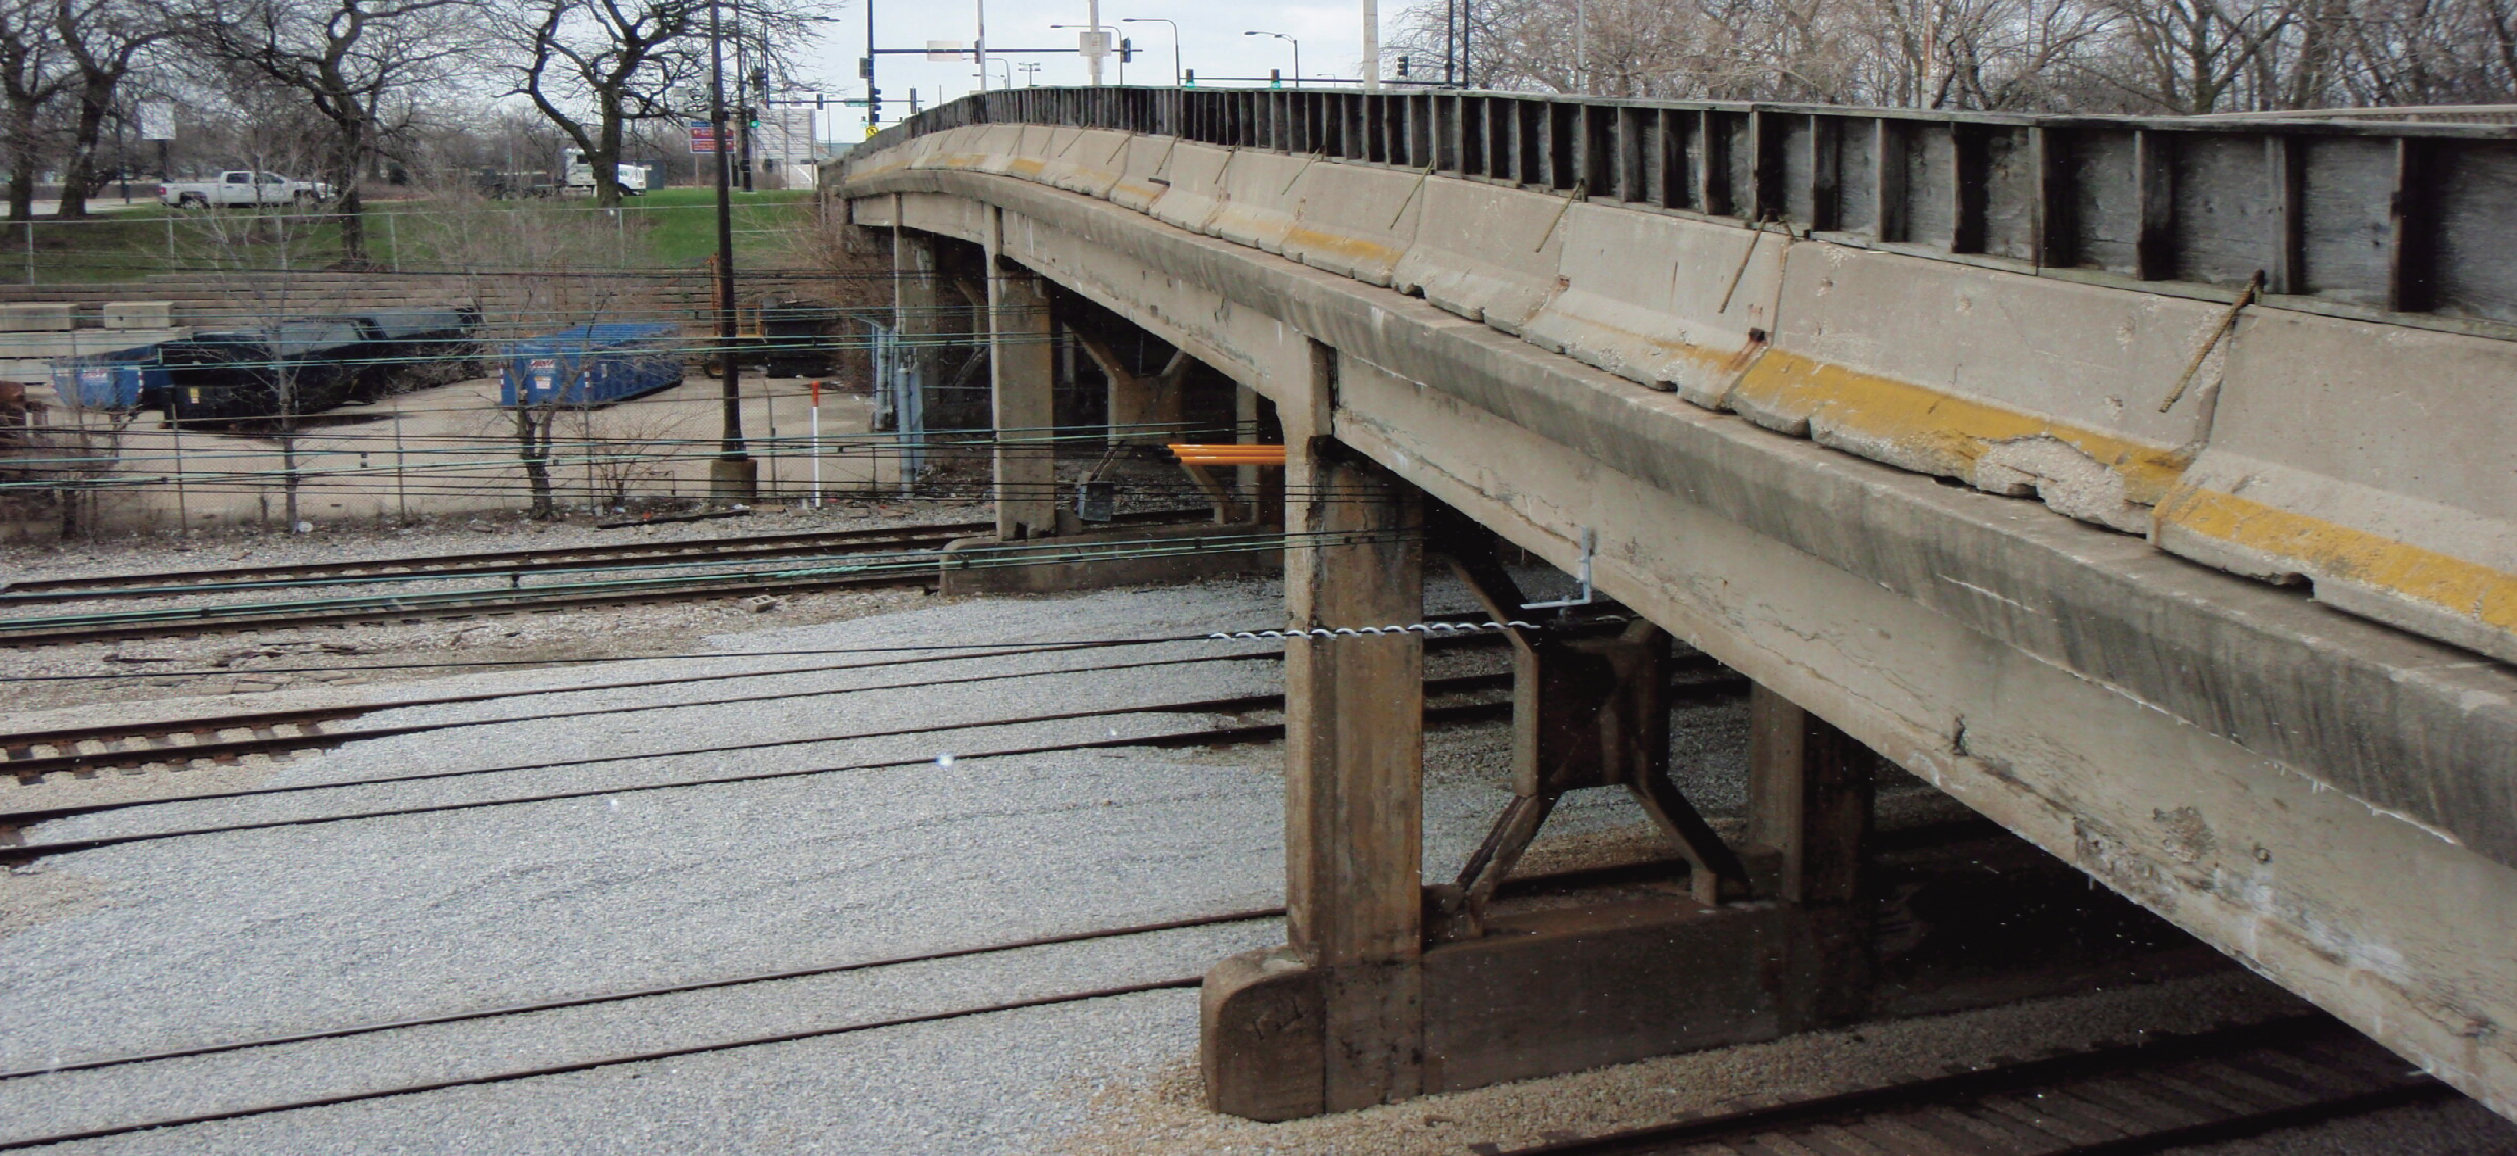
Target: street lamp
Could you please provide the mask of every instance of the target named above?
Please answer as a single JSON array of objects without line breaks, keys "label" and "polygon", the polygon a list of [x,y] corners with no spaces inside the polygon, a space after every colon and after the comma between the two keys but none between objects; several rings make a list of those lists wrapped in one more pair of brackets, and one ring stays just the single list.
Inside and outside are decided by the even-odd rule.
[{"label": "street lamp", "polygon": [[1010,89],[1014,87],[1012,77],[1013,67],[1011,62],[1005,58],[999,56],[994,63],[998,64],[1003,69],[1004,83],[1003,87]]},{"label": "street lamp", "polygon": [[[1110,25],[1096,23],[1082,24],[1069,24],[1057,23],[1047,26],[1054,30],[1062,29],[1097,30],[1113,33],[1111,47],[1115,48],[1116,36],[1116,28]],[[1090,84],[1097,86],[1100,84],[1100,56],[1089,57]],[[1125,56],[1120,56],[1119,83],[1124,86]]]},{"label": "street lamp", "polygon": [[1034,62],[1025,62],[1018,65],[1025,77],[1025,87],[1036,86],[1036,73],[1042,68],[1041,64]]},{"label": "street lamp", "polygon": [[1163,18],[1121,18],[1121,23],[1148,22],[1159,22],[1170,26],[1174,50],[1174,87],[1181,87],[1182,77],[1179,27],[1175,20]]},{"label": "street lamp", "polygon": [[1299,59],[1299,40],[1291,36],[1276,32],[1252,30],[1245,32],[1245,36],[1267,36],[1285,40],[1293,46],[1293,71],[1294,85],[1298,88],[1300,84],[1301,74]]}]

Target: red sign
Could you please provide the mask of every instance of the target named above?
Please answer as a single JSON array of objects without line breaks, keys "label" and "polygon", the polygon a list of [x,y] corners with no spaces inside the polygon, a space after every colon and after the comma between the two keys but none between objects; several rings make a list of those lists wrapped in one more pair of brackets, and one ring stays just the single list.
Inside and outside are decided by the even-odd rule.
[{"label": "red sign", "polygon": [[715,129],[708,121],[693,121],[688,124],[689,144],[689,151],[694,154],[713,154],[718,152]]}]

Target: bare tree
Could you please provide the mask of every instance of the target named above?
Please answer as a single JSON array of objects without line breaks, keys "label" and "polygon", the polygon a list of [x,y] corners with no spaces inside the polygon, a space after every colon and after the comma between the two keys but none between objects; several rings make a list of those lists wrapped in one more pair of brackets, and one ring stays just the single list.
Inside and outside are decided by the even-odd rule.
[{"label": "bare tree", "polygon": [[1437,54],[1463,8],[1472,46],[1469,82],[1475,86],[1647,97],[1782,100],[1906,107],[2167,113],[2508,100],[2517,93],[2517,0],[1576,0],[1422,0],[1401,15],[1394,51]]},{"label": "bare tree", "polygon": [[0,148],[5,150],[9,169],[8,220],[19,221],[31,218],[37,177],[50,150],[43,122],[48,109],[74,79],[64,66],[65,58],[50,33],[48,5],[38,0],[0,0],[0,100],[5,102],[5,122],[0,124]]},{"label": "bare tree", "polygon": [[144,53],[173,34],[173,14],[145,0],[54,0],[51,30],[71,65],[74,100],[57,215],[64,218],[86,217],[86,200],[97,184],[96,154],[108,118],[116,114],[117,91]]},{"label": "bare tree", "polygon": [[421,117],[421,92],[456,85],[475,64],[480,43],[473,0],[206,0],[206,9],[189,25],[194,37],[238,89],[258,89],[293,99],[315,113],[327,136],[319,155],[320,174],[331,186],[345,264],[364,265],[367,251],[361,184],[391,141],[410,130]]},{"label": "bare tree", "polygon": [[524,96],[581,151],[593,171],[596,203],[616,206],[623,195],[617,172],[628,127],[636,120],[673,115],[666,94],[695,75],[706,61],[689,50],[689,40],[704,33],[710,0],[512,0],[497,11],[501,32],[516,55],[514,93]]}]

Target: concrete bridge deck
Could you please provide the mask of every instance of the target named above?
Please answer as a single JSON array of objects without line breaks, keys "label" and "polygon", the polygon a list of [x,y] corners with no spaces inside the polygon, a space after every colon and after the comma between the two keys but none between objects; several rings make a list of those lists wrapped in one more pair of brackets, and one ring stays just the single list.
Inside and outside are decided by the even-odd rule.
[{"label": "concrete bridge deck", "polygon": [[[1289,447],[1286,520],[1296,535],[1412,527],[1409,487],[1569,571],[1589,539],[1599,589],[1815,717],[2496,1107],[2517,1115],[2517,671],[2517,495],[2506,384],[2517,372],[2517,212],[2502,194],[2517,171],[2517,131],[2505,127],[2021,118],[1457,95],[1021,90],[937,108],[857,150],[836,186],[857,224],[984,247],[992,302],[1025,311],[1053,283],[1153,333],[1275,404]],[[1409,747],[1358,735],[1403,730],[1405,700],[1374,697],[1409,661],[1401,640],[1290,647],[1294,709],[1319,735],[1292,751],[1292,962],[1325,975],[1431,974],[1411,856]],[[1434,993],[1329,981],[1327,1108],[1441,1087]],[[1297,626],[1407,620],[1418,554],[1358,537],[1356,545],[1290,544],[1286,572]],[[1366,1023],[1413,1023],[1393,1044]]]}]

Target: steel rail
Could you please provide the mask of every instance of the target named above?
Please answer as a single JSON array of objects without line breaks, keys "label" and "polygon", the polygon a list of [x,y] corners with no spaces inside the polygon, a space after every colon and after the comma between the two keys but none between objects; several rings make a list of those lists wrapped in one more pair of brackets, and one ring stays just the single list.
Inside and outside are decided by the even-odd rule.
[{"label": "steel rail", "polygon": [[[1930,1136],[1936,1149],[1992,1156],[2128,1156],[2456,1095],[2447,1085],[2414,1070],[2326,1015],[2305,1015],[2211,1031],[2102,1046],[2062,1055],[1814,1096],[1767,1101],[1650,1126],[1517,1148],[1477,1147],[1498,1156],[1634,1156],[1714,1150],[1775,1138],[1790,1142],[1819,1129],[1841,1129],[1894,1152],[1911,1144],[1893,1138],[1897,1128]],[[2026,1116],[1992,1107],[2013,1096],[2032,1100],[2056,1130],[2042,1130]],[[2115,1077],[2139,1082],[2131,1096],[2102,1082]],[[2276,1055],[2311,1070],[2286,1069],[2259,1058]],[[1882,1135],[1864,1136],[1864,1128],[1883,1126]]]},{"label": "steel rail", "polygon": [[[335,783],[314,783],[168,798],[0,813],[0,865],[20,865],[42,857],[158,840],[645,792],[929,765],[932,756],[822,767],[741,774],[445,804],[434,804],[35,843],[22,842],[24,829],[44,822],[148,807],[412,783],[703,754],[712,754],[1143,714],[1240,714],[1282,708],[1283,696],[1279,693],[986,720],[900,730],[635,753],[597,758],[439,772]],[[979,751],[954,756],[969,759],[1140,746],[1229,745],[1272,740],[1283,735],[1282,723]],[[1427,725],[1483,720],[1510,714],[1511,702],[1429,706],[1424,713]],[[1428,695],[1459,695],[1509,686],[1508,673],[1428,681]],[[1746,682],[1734,679],[1704,684],[1710,693],[1744,693]]]},{"label": "steel rail", "polygon": [[1158,991],[1197,988],[1203,975],[1191,975],[937,1012],[908,1015],[710,1043],[615,1054],[568,1063],[519,1068],[471,1076],[167,1118],[12,1140],[0,1141],[1,1152],[178,1127],[410,1095],[453,1088],[502,1083],[685,1057],[1042,1007],[1056,1006]]},{"label": "steel rail", "polygon": [[502,577],[515,572],[531,573],[592,562],[773,557],[819,552],[833,546],[933,542],[993,530],[993,523],[972,522],[874,530],[757,536],[377,559],[167,572],[163,574],[120,574],[20,580],[0,585],[0,606],[119,597],[192,594],[228,589],[263,588],[273,583],[316,584],[323,579]]},{"label": "steel rail", "polygon": [[[529,695],[571,694],[610,689],[662,686],[813,671],[751,673],[458,696],[333,708],[321,708],[105,727],[90,732],[76,729],[0,736],[0,749],[8,752],[0,770],[30,784],[50,774],[212,759],[224,761],[247,755],[333,748],[351,742],[458,728],[865,693],[880,691],[1214,662],[1274,660],[1281,656],[1271,652],[1251,652],[1040,670],[1016,671],[899,683],[793,691],[493,717],[468,718],[337,731],[310,730],[324,722],[339,721],[377,711],[474,702],[505,702]],[[32,747],[73,748],[85,742],[235,731],[256,731],[251,739],[211,739],[190,744],[33,756]],[[299,735],[264,734],[291,725]],[[0,830],[16,816],[0,813]],[[182,796],[185,801],[223,795]],[[853,669],[840,665],[818,671]]]},{"label": "steel rail", "polygon": [[799,968],[553,1000],[504,1005],[478,1010],[363,1024],[286,1035],[237,1040],[144,1053],[127,1054],[0,1072],[0,1082],[371,1034],[452,1023],[475,1021],[757,984],[784,981],[1170,931],[1261,920],[1282,916],[1283,907],[1270,907],[1029,938],[1007,942],[814,967]]}]

